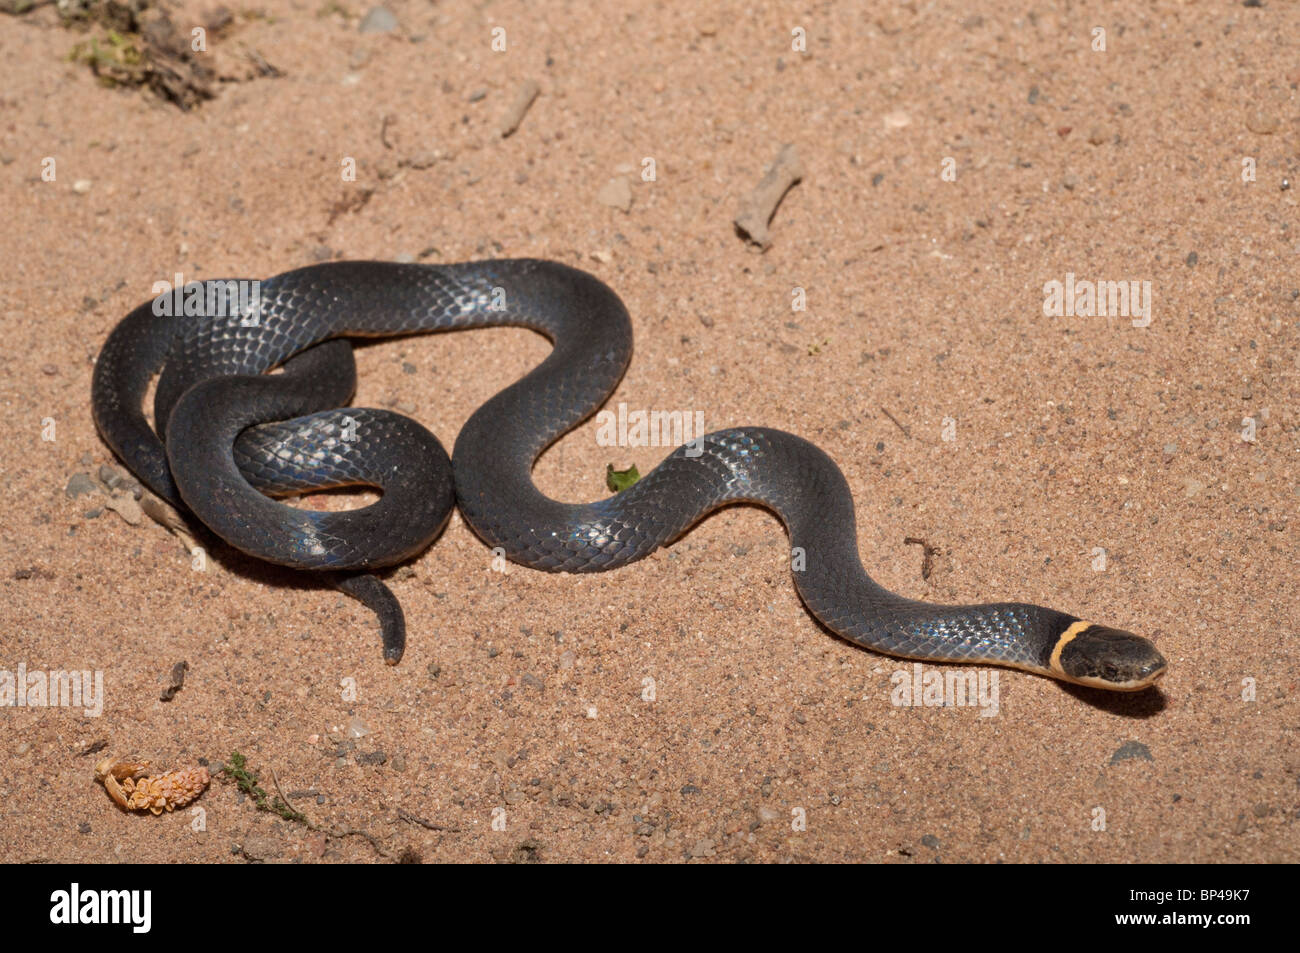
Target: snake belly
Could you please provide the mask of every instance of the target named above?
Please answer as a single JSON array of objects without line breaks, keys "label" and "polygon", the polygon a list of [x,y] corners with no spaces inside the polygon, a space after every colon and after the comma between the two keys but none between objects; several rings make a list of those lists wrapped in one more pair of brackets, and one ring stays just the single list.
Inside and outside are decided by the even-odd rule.
[{"label": "snake belly", "polygon": [[[596,503],[564,503],[543,495],[532,481],[532,465],[550,444],[594,413],[618,385],[632,356],[632,322],[617,294],[595,277],[556,262],[519,258],[439,265],[340,261],[306,267],[261,281],[255,312],[214,309],[198,315],[160,316],[150,302],[139,306],[112,332],[95,367],[92,401],[97,424],[108,445],[155,493],[189,510],[230,545],[266,561],[301,569],[331,571],[338,585],[375,607],[386,626],[386,658],[400,657],[404,628],[396,601],[369,572],[422,552],[444,527],[454,501],[477,536],[518,564],[551,572],[599,572],[625,565],[678,538],[705,515],[731,502],[759,503],[778,515],[790,536],[797,593],[814,616],[839,636],[876,652],[910,659],[1002,665],[1113,691],[1144,689],[1165,673],[1166,661],[1147,639],[1045,607],[1013,602],[951,606],[902,598],[872,581],[859,560],[852,494],[839,468],[821,449],[799,437],[773,428],[741,427],[715,432],[676,450],[634,486]],[[535,329],[553,343],[544,362],[478,408],[458,434],[450,466],[436,437],[403,415],[367,408],[339,408],[355,389],[355,364],[345,339],[510,325]],[[272,496],[349,483],[381,487],[381,500],[358,510],[323,513],[296,509]],[[160,370],[151,429],[141,408],[151,375]]]}]

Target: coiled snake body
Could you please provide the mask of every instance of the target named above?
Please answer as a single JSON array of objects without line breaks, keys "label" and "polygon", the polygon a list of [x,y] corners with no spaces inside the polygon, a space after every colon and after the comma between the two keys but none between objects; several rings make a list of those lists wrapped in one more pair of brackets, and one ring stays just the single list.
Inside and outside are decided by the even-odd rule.
[{"label": "coiled snake body", "polygon": [[[335,583],[375,608],[383,625],[386,660],[400,659],[406,630],[397,601],[368,570],[397,563],[422,551],[441,531],[455,502],[476,534],[518,564],[549,571],[594,572],[622,566],[677,538],[712,509],[741,500],[767,506],[782,519],[794,548],[796,588],[809,610],[834,633],[869,649],[905,658],[1005,665],[1077,683],[1118,690],[1144,689],[1164,673],[1166,662],[1148,639],[1022,602],[947,607],[899,597],[873,582],[859,561],[852,496],[840,470],[821,449],[790,433],[752,426],[718,431],[677,450],[635,485],[602,501],[577,505],[552,500],[535,488],[530,471],[545,447],[597,410],[619,382],[631,358],[630,316],[614,292],[593,276],[557,263],[524,259],[438,265],[346,261],[306,267],[263,281],[253,309],[209,308],[205,315],[165,315],[150,301],[134,310],[111,332],[94,370],[94,416],[105,441],[150,489],[173,504],[192,510],[212,531],[240,550],[282,566],[333,571]],[[537,368],[478,408],[458,435],[451,465],[438,441],[418,423],[386,411],[345,407],[356,386],[349,338],[503,325],[527,326],[550,338],[554,350]],[[309,512],[278,502],[270,496],[347,484],[377,485],[384,494],[374,505],[342,512]],[[141,411],[149,381],[161,369],[155,400],[156,434]],[[211,281],[186,287],[216,301],[230,284]]]}]

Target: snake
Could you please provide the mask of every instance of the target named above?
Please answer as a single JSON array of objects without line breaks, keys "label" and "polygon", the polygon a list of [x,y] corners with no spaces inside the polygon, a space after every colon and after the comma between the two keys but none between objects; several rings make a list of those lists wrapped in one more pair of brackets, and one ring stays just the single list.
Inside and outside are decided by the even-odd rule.
[{"label": "snake", "polygon": [[[207,279],[172,288],[135,308],[109,333],[93,370],[92,416],[105,442],[143,484],[236,549],[270,563],[319,573],[378,613],[386,662],[397,663],[405,649],[406,623],[399,601],[375,572],[413,558],[442,532],[454,507],[494,553],[536,570],[564,573],[604,572],[625,566],[677,540],[708,514],[731,503],[757,504],[776,513],[789,537],[793,581],[803,605],[833,634],[873,652],[920,661],[1003,666],[1112,692],[1145,690],[1165,674],[1167,663],[1150,639],[1043,606],[1017,602],[944,605],[898,596],[870,578],[859,556],[854,500],[845,476],[825,451],[795,434],[755,425],[718,430],[681,445],[633,485],[593,502],[564,502],[548,497],[533,483],[533,466],[548,446],[597,412],[621,381],[632,355],[632,317],[616,293],[594,275],[558,262],[524,258],[451,263],[331,261],[298,268],[265,280]],[[462,426],[450,455],[423,425],[395,411],[347,406],[358,383],[352,340],[499,326],[526,327],[550,340],[552,350],[540,364],[481,405]],[[292,506],[283,496],[354,484],[374,487],[379,501],[350,510],[318,511]],[[156,377],[152,427],[143,405]]]}]

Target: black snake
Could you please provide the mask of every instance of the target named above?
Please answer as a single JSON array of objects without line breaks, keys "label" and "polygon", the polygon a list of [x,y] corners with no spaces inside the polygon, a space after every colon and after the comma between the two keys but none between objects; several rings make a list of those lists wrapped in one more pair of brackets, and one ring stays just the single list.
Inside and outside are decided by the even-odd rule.
[{"label": "black snake", "polygon": [[[710,433],[693,446],[680,447],[635,485],[597,503],[555,502],[535,488],[531,467],[549,445],[598,409],[622,378],[632,352],[631,321],[617,294],[593,276],[558,263],[525,259],[438,265],[343,261],[306,267],[262,281],[251,307],[229,307],[234,282],[212,280],[187,286],[134,309],[111,333],[94,369],[94,417],[106,442],[151,491],[188,510],[232,546],[268,561],[301,569],[332,570],[335,583],[375,608],[382,620],[387,661],[400,659],[406,628],[396,599],[369,571],[418,555],[438,535],[456,503],[477,535],[517,563],[546,571],[597,572],[625,565],[676,539],[709,512],[730,502],[752,502],[774,510],[790,534],[795,585],[808,610],[839,636],[880,653],[915,659],[1004,665],[1114,691],[1143,689],[1163,675],[1167,663],[1148,639],[1023,602],[944,606],[899,597],[873,582],[859,562],[852,495],[837,465],[813,443],[779,430],[747,426]],[[450,465],[437,439],[413,420],[384,410],[344,408],[356,384],[349,338],[505,325],[529,327],[550,339],[554,349],[540,365],[477,409],[459,433]],[[384,495],[372,506],[341,512],[310,512],[276,501],[270,496],[347,484],[376,485]],[[152,376],[160,370],[152,430],[141,408]],[[180,291],[191,292],[202,306],[170,314],[156,302],[181,302]]]}]

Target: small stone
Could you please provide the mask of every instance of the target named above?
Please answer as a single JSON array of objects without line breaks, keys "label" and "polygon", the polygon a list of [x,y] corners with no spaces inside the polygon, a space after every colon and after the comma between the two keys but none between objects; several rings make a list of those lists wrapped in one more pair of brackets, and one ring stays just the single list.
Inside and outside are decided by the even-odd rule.
[{"label": "small stone", "polygon": [[251,860],[262,860],[278,858],[283,855],[283,847],[278,841],[270,837],[258,835],[252,835],[245,838],[241,846],[242,853]]},{"label": "small stone", "polygon": [[633,200],[630,182],[625,176],[616,176],[608,181],[600,190],[597,195],[597,200],[602,204],[619,210],[625,213],[629,211]]},{"label": "small stone", "polygon": [[140,505],[130,493],[113,496],[107,503],[108,508],[118,513],[126,523],[132,526],[140,525],[144,518],[144,513]]},{"label": "small stone", "polygon": [[1128,741],[1115,751],[1110,761],[1111,766],[1125,760],[1136,759],[1150,761],[1155,761],[1147,746],[1139,742],[1133,741]]},{"label": "small stone", "polygon": [[890,130],[901,129],[911,125],[912,120],[909,114],[904,111],[899,110],[888,113],[884,116],[882,121],[885,129]]},{"label": "small stone", "polygon": [[481,87],[471,91],[467,97],[467,101],[471,103],[476,103],[485,99],[488,94],[487,89]]},{"label": "small stone", "polygon": [[921,843],[925,846],[937,851],[940,846],[940,841],[935,835],[928,834],[921,837]]},{"label": "small stone", "polygon": [[395,31],[399,24],[393,13],[381,6],[376,6],[369,11],[361,21],[358,27],[358,32],[362,34],[388,33]]},{"label": "small stone", "polygon": [[396,754],[393,758],[391,763],[393,770],[400,773],[406,771],[406,760],[404,756],[400,754]]},{"label": "small stone", "polygon": [[81,472],[73,475],[65,488],[65,496],[71,499],[75,499],[80,496],[97,492],[97,487],[87,472]]},{"label": "small stone", "polygon": [[1108,138],[1106,131],[1101,126],[1095,126],[1090,129],[1088,136],[1088,142],[1094,146],[1098,146],[1106,142]]},{"label": "small stone", "polygon": [[352,739],[360,738],[370,733],[369,728],[360,717],[354,715],[349,719],[346,730],[346,737]]},{"label": "small stone", "polygon": [[781,816],[777,810],[767,806],[762,806],[758,808],[757,815],[760,822],[765,824],[769,824],[778,820]]},{"label": "small stone", "polygon": [[1245,123],[1248,130],[1259,135],[1270,135],[1278,129],[1278,122],[1276,117],[1263,110],[1254,110],[1247,115]]},{"label": "small stone", "polygon": [[522,682],[526,687],[534,688],[539,691],[544,691],[545,686],[542,680],[532,673],[525,673],[522,677]]},{"label": "small stone", "polygon": [[689,854],[693,858],[711,857],[715,855],[714,842],[710,839],[705,839],[697,842],[690,850]]},{"label": "small stone", "polygon": [[1199,260],[1197,252],[1193,251],[1186,256],[1185,262],[1188,267],[1195,267]]},{"label": "small stone", "polygon": [[74,182],[73,187],[73,191],[79,194],[86,194],[92,189],[92,182],[87,179],[79,179]]},{"label": "small stone", "polygon": [[54,376],[58,374],[58,369],[57,365],[46,363],[41,366],[42,372],[48,376]]},{"label": "small stone", "polygon": [[414,169],[421,170],[427,169],[436,164],[440,157],[440,153],[436,150],[426,150],[411,155],[405,160],[405,164],[409,167]]},{"label": "small stone", "polygon": [[379,766],[387,763],[387,755],[382,751],[375,751],[373,752],[357,754],[355,759],[358,765],[362,765]]},{"label": "small stone", "polygon": [[98,477],[101,483],[111,490],[117,488],[126,478],[124,473],[115,467],[107,464],[99,466]]},{"label": "small stone", "polygon": [[683,795],[689,795],[698,794],[702,791],[699,787],[693,784],[687,784],[681,787],[680,792]]}]

